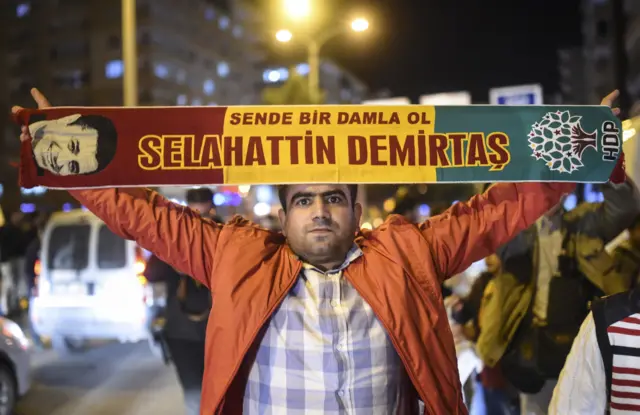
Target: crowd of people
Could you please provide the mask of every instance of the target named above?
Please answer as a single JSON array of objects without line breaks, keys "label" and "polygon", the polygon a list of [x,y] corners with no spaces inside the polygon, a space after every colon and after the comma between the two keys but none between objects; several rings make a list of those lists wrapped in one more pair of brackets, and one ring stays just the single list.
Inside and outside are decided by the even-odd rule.
[{"label": "crowd of people", "polygon": [[[628,291],[635,288],[640,269],[640,253],[638,240],[640,212],[640,201],[635,185],[628,181],[624,184],[603,186],[604,203],[583,203],[567,213],[561,203],[540,218],[537,222],[487,258],[487,271],[478,277],[469,295],[455,302],[454,322],[464,327],[465,336],[476,343],[476,352],[484,364],[478,385],[486,399],[482,404],[490,414],[544,414],[603,413],[583,407],[578,411],[574,406],[579,399],[576,388],[566,386],[567,380],[576,378],[570,366],[562,371],[575,339],[594,301],[601,297]],[[629,238],[610,252],[606,245],[623,232],[628,232]],[[576,364],[585,365],[582,355]],[[549,407],[555,392],[554,404]],[[582,353],[574,347],[574,354]],[[599,393],[607,393],[604,387]]]}]

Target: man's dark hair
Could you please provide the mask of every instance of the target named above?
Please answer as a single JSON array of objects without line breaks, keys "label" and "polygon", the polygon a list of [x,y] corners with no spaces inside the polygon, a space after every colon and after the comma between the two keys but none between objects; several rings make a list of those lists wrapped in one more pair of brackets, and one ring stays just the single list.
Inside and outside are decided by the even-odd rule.
[{"label": "man's dark hair", "polygon": [[109,118],[99,115],[84,115],[68,125],[78,125],[84,127],[93,129],[97,131],[97,151],[96,156],[98,164],[97,171],[86,173],[87,174],[97,173],[105,169],[115,157],[118,138],[117,131],[113,123]]},{"label": "man's dark hair", "polygon": [[[288,185],[279,185],[275,187],[277,187],[278,195],[280,202],[285,213],[286,213],[287,209],[286,202],[287,202],[286,195]],[[354,206],[357,198],[357,194],[358,186],[356,185],[347,185],[350,194],[352,207]]]},{"label": "man's dark hair", "polygon": [[195,203],[211,203],[213,200],[214,194],[212,190],[208,188],[204,187],[203,188],[191,189],[188,190],[186,196],[186,200],[188,204]]}]

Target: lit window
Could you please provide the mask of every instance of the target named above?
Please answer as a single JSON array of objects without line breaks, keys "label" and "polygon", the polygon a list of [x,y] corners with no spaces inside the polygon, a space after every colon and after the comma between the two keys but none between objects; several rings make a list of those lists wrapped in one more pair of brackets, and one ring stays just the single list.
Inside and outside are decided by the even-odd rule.
[{"label": "lit window", "polygon": [[289,72],[287,68],[282,67],[277,70],[280,76],[281,80],[287,80],[289,75]]},{"label": "lit window", "polygon": [[194,106],[201,106],[202,104],[202,100],[198,98],[194,98],[192,101],[191,105]]},{"label": "lit window", "polygon": [[227,62],[222,61],[217,64],[217,74],[221,77],[225,77],[229,74],[230,70],[229,66]]},{"label": "lit window", "polygon": [[299,75],[304,76],[308,74],[310,70],[308,63],[301,63],[296,66],[296,71]]},{"label": "lit window", "polygon": [[124,66],[122,60],[113,60],[106,63],[105,68],[105,74],[106,78],[110,79],[114,79],[122,77],[124,70]]},{"label": "lit window", "polygon": [[239,25],[235,25],[232,31],[233,36],[237,38],[238,38],[242,37],[243,33],[243,27]]},{"label": "lit window", "polygon": [[18,18],[21,18],[27,16],[30,12],[30,4],[25,2],[18,5],[17,4],[16,10],[16,14]]},{"label": "lit window", "polygon": [[222,16],[218,21],[220,30],[224,30],[228,29],[229,25],[230,25],[230,21],[229,17],[225,16]]},{"label": "lit window", "polygon": [[288,70],[285,68],[281,68],[277,69],[267,70],[263,73],[263,78],[264,82],[269,83],[274,83],[282,81],[286,81],[288,77]]},{"label": "lit window", "polygon": [[169,70],[168,69],[165,65],[161,64],[156,64],[154,67],[154,74],[158,77],[163,79],[167,78],[169,74]]},{"label": "lit window", "polygon": [[177,105],[183,106],[186,105],[187,101],[187,96],[183,94],[182,94],[178,96],[176,101]]},{"label": "lit window", "polygon": [[178,83],[183,84],[186,82],[186,71],[183,69],[179,69],[176,74],[176,79]]},{"label": "lit window", "polygon": [[213,8],[209,7],[205,10],[204,16],[206,20],[210,21],[214,19],[215,17],[215,12]]},{"label": "lit window", "polygon": [[209,79],[207,79],[203,84],[203,92],[207,95],[211,95],[214,93],[215,89],[215,84],[213,80]]}]

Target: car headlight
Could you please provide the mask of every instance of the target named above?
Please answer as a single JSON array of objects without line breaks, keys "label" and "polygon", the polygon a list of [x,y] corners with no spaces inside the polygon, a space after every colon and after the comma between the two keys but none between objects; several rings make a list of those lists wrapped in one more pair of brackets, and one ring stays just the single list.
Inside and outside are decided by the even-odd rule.
[{"label": "car headlight", "polygon": [[0,324],[2,327],[2,331],[4,335],[13,339],[24,349],[28,348],[29,344],[30,344],[28,339],[18,324],[12,321],[2,317],[0,317]]}]

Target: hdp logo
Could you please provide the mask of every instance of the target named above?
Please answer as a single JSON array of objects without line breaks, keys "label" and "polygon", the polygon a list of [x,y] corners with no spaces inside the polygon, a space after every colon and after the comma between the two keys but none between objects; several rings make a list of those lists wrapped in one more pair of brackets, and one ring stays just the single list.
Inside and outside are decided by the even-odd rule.
[{"label": "hdp logo", "polygon": [[539,160],[543,160],[550,170],[570,174],[584,166],[582,159],[585,152],[590,148],[597,152],[599,140],[603,154],[603,161],[616,161],[620,150],[619,130],[613,121],[605,121],[602,125],[602,136],[598,141],[598,129],[591,132],[585,131],[580,122],[582,116],[576,115],[571,115],[569,111],[548,112],[539,122],[534,123],[528,137],[532,151],[532,156]]}]

